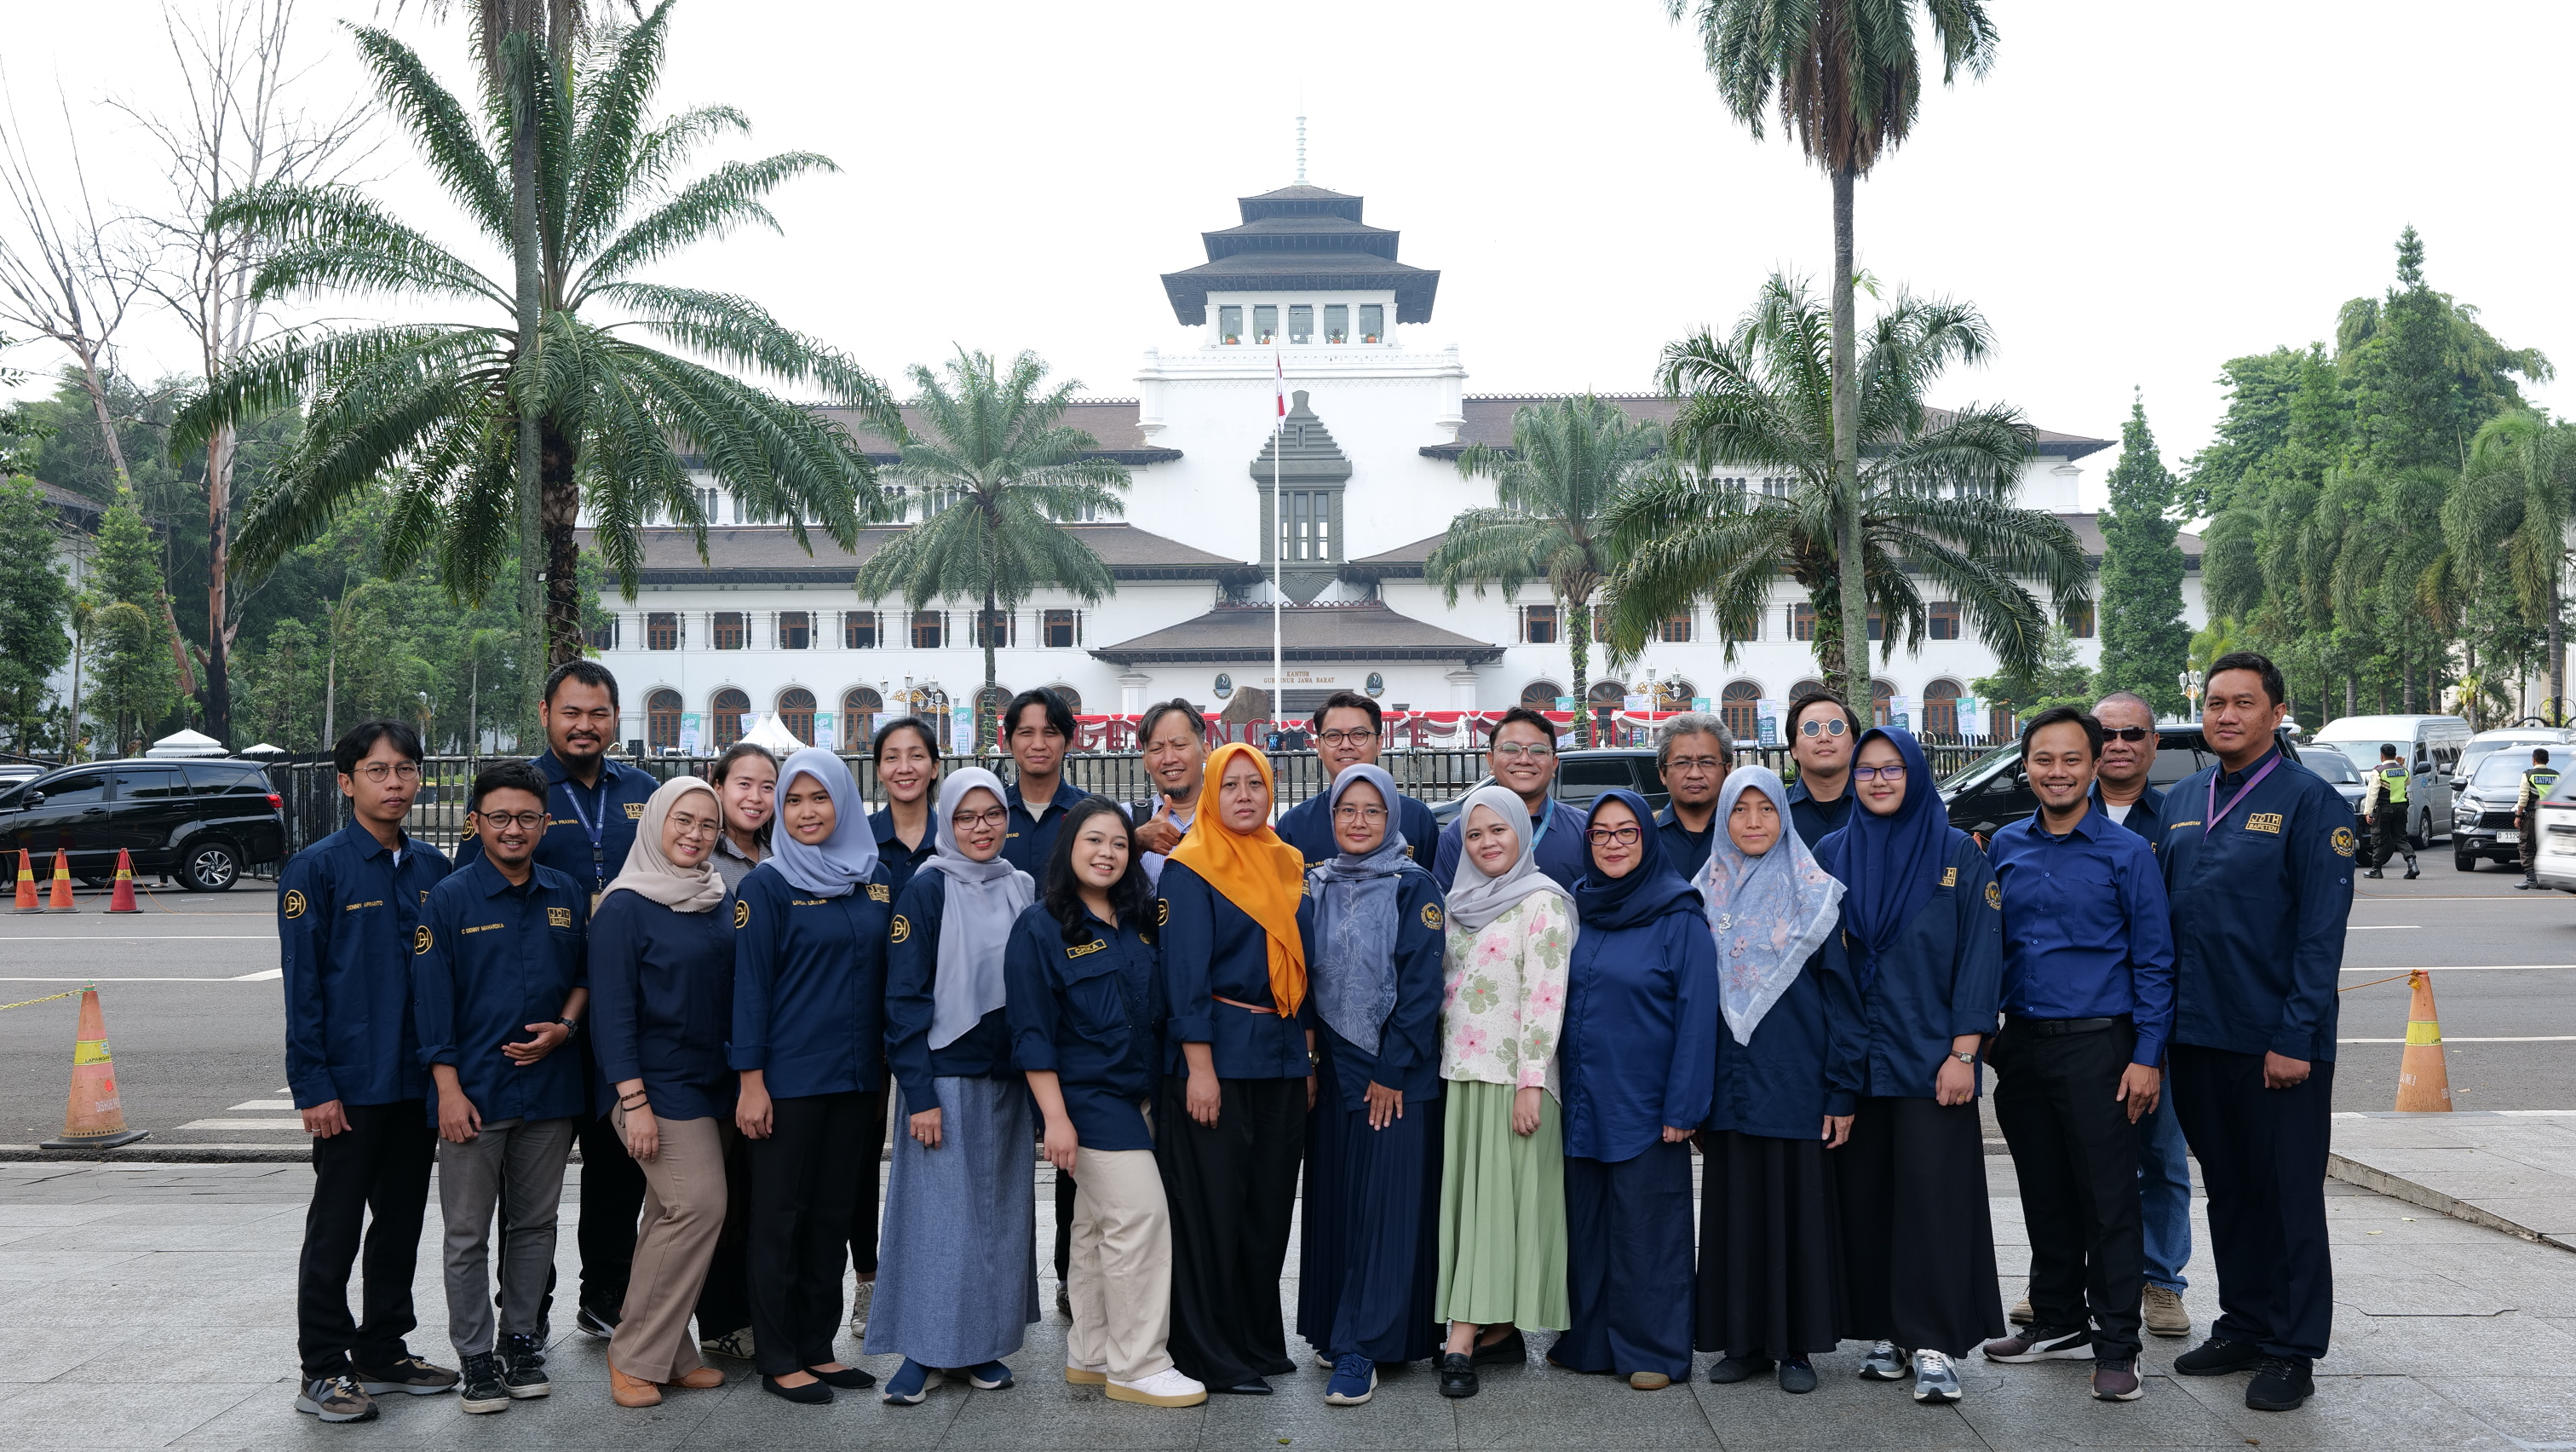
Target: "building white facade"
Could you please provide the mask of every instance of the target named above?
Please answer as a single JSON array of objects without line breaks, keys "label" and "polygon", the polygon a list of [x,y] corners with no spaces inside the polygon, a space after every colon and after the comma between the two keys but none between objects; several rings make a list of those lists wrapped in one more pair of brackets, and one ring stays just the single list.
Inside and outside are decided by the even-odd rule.
[{"label": "building white facade", "polygon": [[[1071,524],[1113,568],[1118,590],[1095,607],[1043,592],[998,623],[998,687],[1065,689],[1083,714],[1128,714],[1177,695],[1234,720],[1268,719],[1270,690],[1295,717],[1335,689],[1363,690],[1394,711],[1491,711],[1568,692],[1571,662],[1545,589],[1462,595],[1454,609],[1422,578],[1422,563],[1454,514],[1493,501],[1490,483],[1462,478],[1453,461],[1466,443],[1508,443],[1513,411],[1541,396],[1471,394],[1459,350],[1423,342],[1439,274],[1396,261],[1396,232],[1362,225],[1361,199],[1303,185],[1241,200],[1242,224],[1204,236],[1209,262],[1163,277],[1178,319],[1201,330],[1195,350],[1145,350],[1132,399],[1083,400],[1068,417],[1133,473],[1124,520]],[[882,713],[963,707],[983,680],[971,601],[916,614],[854,595],[855,569],[891,531],[871,529],[851,553],[818,536],[809,557],[781,526],[734,522],[712,529],[704,565],[685,530],[649,529],[640,597],[602,597],[617,626],[596,641],[621,683],[625,739],[656,749],[716,747],[772,710],[798,735],[852,749]],[[1804,594],[1785,582],[1755,639],[1722,645],[1704,608],[1657,641],[1620,677],[1595,686],[1595,700],[1648,694],[1667,706],[1706,697],[1741,725],[1757,699],[1783,699],[1818,674],[1802,626]],[[1880,694],[1919,706],[1926,730],[1956,730],[1955,701],[1995,660],[1935,604],[1934,639],[1878,668]],[[2022,477],[2019,503],[2063,515],[2098,559],[2100,541],[2085,464],[2110,441],[2042,431]],[[1270,600],[1274,550],[1284,592],[1285,680],[1272,680]],[[2185,615],[2202,624],[2198,539],[2186,535]],[[1670,417],[1671,400],[1636,396],[1616,401],[1641,417]],[[1276,407],[1282,371],[1296,406],[1282,425]],[[731,500],[714,495],[710,518],[740,521]],[[2088,628],[2079,642],[2089,664],[2099,651]]]}]

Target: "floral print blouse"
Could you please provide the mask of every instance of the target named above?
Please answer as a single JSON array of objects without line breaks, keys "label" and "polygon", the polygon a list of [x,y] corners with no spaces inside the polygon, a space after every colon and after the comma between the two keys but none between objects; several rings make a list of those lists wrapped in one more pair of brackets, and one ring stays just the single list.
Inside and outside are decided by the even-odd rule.
[{"label": "floral print blouse", "polygon": [[1536,892],[1475,933],[1453,923],[1448,929],[1444,965],[1441,1072],[1444,1079],[1542,1088],[1557,1096],[1556,1054],[1566,1006],[1570,957],[1576,929],[1570,903],[1554,892]]}]

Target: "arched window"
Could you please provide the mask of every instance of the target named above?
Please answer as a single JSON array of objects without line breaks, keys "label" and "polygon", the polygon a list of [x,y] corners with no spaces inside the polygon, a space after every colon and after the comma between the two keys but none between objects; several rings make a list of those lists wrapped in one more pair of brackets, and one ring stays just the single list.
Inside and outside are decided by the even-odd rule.
[{"label": "arched window", "polygon": [[1720,715],[1729,732],[1739,744],[1757,744],[1759,739],[1759,725],[1757,704],[1761,697],[1761,687],[1755,682],[1739,680],[1729,684],[1724,688],[1720,703]]},{"label": "arched window", "polygon": [[1937,678],[1924,686],[1923,729],[1928,735],[1957,736],[1960,730],[1957,703],[1963,691],[1956,681],[1948,678]]},{"label": "arched window", "polygon": [[1658,680],[1655,686],[1655,709],[1659,711],[1676,712],[1689,710],[1696,694],[1693,682],[1680,678]]},{"label": "arched window", "polygon": [[1595,706],[1607,705],[1615,707],[1623,704],[1628,690],[1624,683],[1616,680],[1604,679],[1593,682],[1587,692],[1587,700]]},{"label": "arched window", "polygon": [[649,752],[657,754],[675,751],[679,748],[683,700],[676,690],[662,689],[649,693],[646,704],[647,746]]},{"label": "arched window", "polygon": [[1883,726],[1892,725],[1891,699],[1895,692],[1893,684],[1882,679],[1873,679],[1870,684],[1873,710],[1872,717],[1873,724]]},{"label": "arched window", "polygon": [[749,728],[750,700],[742,690],[728,688],[715,693],[711,702],[711,748],[719,752],[738,742]]},{"label": "arched window", "polygon": [[777,710],[782,726],[800,741],[810,746],[814,744],[816,700],[811,692],[802,688],[788,688],[777,697]]},{"label": "arched window", "polygon": [[1565,694],[1558,682],[1543,679],[1529,682],[1520,693],[1519,703],[1522,707],[1543,713],[1557,709],[1557,700]]},{"label": "arched window", "polygon": [[1070,713],[1079,716],[1083,710],[1081,697],[1077,691],[1068,685],[1059,683],[1050,685],[1045,688],[1063,702]]},{"label": "arched window", "polygon": [[840,730],[841,736],[840,749],[845,752],[857,752],[867,749],[872,741],[875,718],[884,711],[883,701],[876,690],[862,687],[847,691],[842,700]]},{"label": "arched window", "polygon": [[1799,680],[1791,688],[1787,700],[1794,701],[1802,696],[1826,693],[1824,683],[1816,679],[1811,678]]}]

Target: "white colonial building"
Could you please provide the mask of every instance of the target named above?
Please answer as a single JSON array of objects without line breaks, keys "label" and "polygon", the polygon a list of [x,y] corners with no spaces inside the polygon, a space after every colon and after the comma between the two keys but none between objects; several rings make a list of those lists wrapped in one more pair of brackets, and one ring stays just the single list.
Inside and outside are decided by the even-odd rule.
[{"label": "white colonial building", "polygon": [[[1423,578],[1423,563],[1455,513],[1492,502],[1491,485],[1462,478],[1453,462],[1468,443],[1508,444],[1513,412],[1543,395],[1470,393],[1460,351],[1417,341],[1432,315],[1439,273],[1397,261],[1398,232],[1364,225],[1361,198],[1303,184],[1240,200],[1240,225],[1204,234],[1207,262],[1162,277],[1177,320],[1197,332],[1196,346],[1145,350],[1132,398],[1083,400],[1068,417],[1134,476],[1124,520],[1071,523],[1115,573],[1117,592],[1094,607],[1044,592],[994,623],[1000,690],[1056,687],[1085,715],[1127,714],[1176,695],[1234,721],[1269,719],[1274,688],[1284,713],[1301,717],[1332,690],[1363,690],[1391,710],[1448,713],[1557,702],[1572,679],[1561,623],[1542,585],[1507,603],[1496,590],[1449,605]],[[810,556],[778,525],[748,521],[720,491],[709,489],[708,563],[682,529],[648,529],[640,597],[602,597],[616,624],[596,640],[622,685],[625,738],[653,750],[714,748],[771,711],[797,736],[855,749],[886,712],[967,710],[984,670],[971,602],[918,612],[853,593],[856,567],[899,526],[869,530],[850,553],[818,537]],[[1786,584],[1758,634],[1726,651],[1704,610],[1673,620],[1630,670],[1592,686],[1594,699],[1676,708],[1704,698],[1750,737],[1758,702],[1783,700],[1815,676],[1804,595]],[[1930,642],[1881,669],[1880,702],[1934,732],[1959,729],[1958,699],[1996,664],[1948,608],[1934,604]],[[2063,515],[2097,558],[2101,542],[2082,463],[2110,441],[2042,431],[2022,478],[2020,503]],[[1276,555],[1283,594],[1284,679],[1272,679],[1271,572]],[[2199,540],[2186,534],[2186,615],[2200,624]],[[1616,401],[1640,417],[1669,418],[1671,400],[1628,396]],[[1273,447],[1278,369],[1294,403]],[[1744,488],[1784,488],[1748,467]]]}]

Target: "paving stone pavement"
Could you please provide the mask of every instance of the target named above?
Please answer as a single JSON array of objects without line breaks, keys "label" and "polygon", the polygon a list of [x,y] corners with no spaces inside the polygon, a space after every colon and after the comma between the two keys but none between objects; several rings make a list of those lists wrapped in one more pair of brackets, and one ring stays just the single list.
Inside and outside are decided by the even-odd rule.
[{"label": "paving stone pavement", "polygon": [[2330,1172],[2340,1178],[2452,1215],[2576,1251],[2576,1111],[2468,1111],[2448,1113],[2340,1113],[2335,1116]]},{"label": "paving stone pavement", "polygon": [[[550,1364],[556,1393],[495,1416],[463,1417],[453,1397],[391,1398],[378,1422],[330,1427],[294,1412],[292,1287],[309,1166],[88,1164],[0,1165],[0,1447],[38,1449],[349,1449],[1050,1448],[1228,1449],[1727,1448],[2053,1449],[2057,1448],[2576,1449],[2576,1256],[2336,1181],[2327,1185],[2339,1287],[2335,1342],[2308,1407],[2282,1415],[2243,1409],[2243,1378],[2175,1379],[2169,1362],[2192,1342],[2150,1340],[2145,1400],[2113,1406],[2086,1397],[2084,1365],[1962,1366],[1968,1398],[1956,1408],[1916,1408],[1901,1388],[1857,1381],[1858,1346],[1820,1359],[1821,1389],[1792,1399],[1766,1381],[1644,1392],[1539,1366],[1487,1371],[1480,1397],[1444,1402],[1425,1364],[1390,1372],[1367,1407],[1326,1408],[1318,1369],[1277,1379],[1278,1395],[1173,1411],[1124,1406],[1059,1381],[1064,1326],[1050,1313],[1014,1361],[1020,1384],[997,1394],[943,1388],[921,1407],[892,1408],[861,1392],[822,1409],[794,1406],[761,1393],[740,1363],[722,1390],[674,1393],[660,1409],[626,1412],[608,1403],[602,1347],[559,1323]],[[2006,1299],[2018,1295],[2024,1238],[2008,1160],[1988,1160]],[[432,1209],[415,1291],[425,1328],[412,1348],[448,1364]],[[2187,1303],[2200,1324],[2217,1311],[2203,1241]],[[560,1252],[566,1276],[575,1269],[570,1195]]]}]

